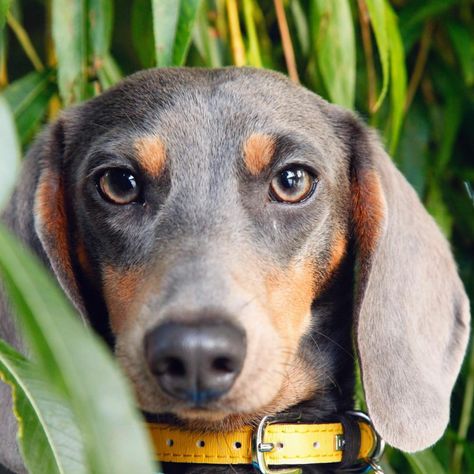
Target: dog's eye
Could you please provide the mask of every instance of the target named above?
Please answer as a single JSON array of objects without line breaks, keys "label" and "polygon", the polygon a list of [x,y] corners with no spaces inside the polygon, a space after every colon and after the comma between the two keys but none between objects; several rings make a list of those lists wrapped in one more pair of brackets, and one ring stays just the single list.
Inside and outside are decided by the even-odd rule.
[{"label": "dog's eye", "polygon": [[272,179],[270,187],[270,197],[274,200],[281,202],[292,204],[303,201],[311,196],[315,189],[317,183],[317,179],[305,169],[301,167],[289,167],[280,172]]},{"label": "dog's eye", "polygon": [[134,175],[126,169],[114,168],[108,170],[100,176],[98,183],[101,195],[110,202],[117,204],[123,205],[131,203],[138,199],[140,192],[140,188]]}]

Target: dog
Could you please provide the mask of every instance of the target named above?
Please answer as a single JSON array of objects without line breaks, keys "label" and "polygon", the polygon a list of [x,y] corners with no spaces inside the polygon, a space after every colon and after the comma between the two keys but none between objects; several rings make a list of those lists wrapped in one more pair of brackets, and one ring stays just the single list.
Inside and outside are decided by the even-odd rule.
[{"label": "dog", "polygon": [[[138,406],[148,416],[193,430],[226,431],[257,424],[266,415],[297,413],[301,420],[325,421],[354,407],[355,360],[360,366],[367,407],[376,431],[392,446],[409,452],[427,448],[441,437],[448,422],[450,395],[465,353],[470,323],[469,304],[448,244],[408,183],[395,167],[375,135],[354,113],[329,103],[278,73],[248,68],[201,69],[173,68],[138,72],[98,97],[65,111],[40,136],[30,150],[12,197],[3,214],[3,222],[48,265],[76,309],[114,350],[119,363],[135,388]],[[24,472],[15,441],[16,428],[7,386],[0,387],[0,462],[16,472]],[[165,472],[257,472],[250,466],[171,464],[164,464]],[[3,298],[0,315],[0,336],[21,350],[25,351]],[[310,466],[303,472],[333,472],[338,467]]]}]

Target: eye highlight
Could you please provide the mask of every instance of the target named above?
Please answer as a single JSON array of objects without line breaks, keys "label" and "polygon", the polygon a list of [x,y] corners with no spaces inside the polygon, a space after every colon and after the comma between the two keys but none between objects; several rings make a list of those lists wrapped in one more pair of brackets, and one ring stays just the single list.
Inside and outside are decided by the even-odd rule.
[{"label": "eye highlight", "polygon": [[106,200],[115,204],[124,205],[137,201],[140,194],[140,187],[135,176],[128,169],[116,168],[107,169],[99,178],[98,183],[98,188],[102,197]]},{"label": "eye highlight", "polygon": [[294,166],[286,168],[278,173],[272,180],[270,186],[270,197],[276,201],[291,204],[302,202],[312,195],[317,185],[317,178],[305,169],[301,167]]}]

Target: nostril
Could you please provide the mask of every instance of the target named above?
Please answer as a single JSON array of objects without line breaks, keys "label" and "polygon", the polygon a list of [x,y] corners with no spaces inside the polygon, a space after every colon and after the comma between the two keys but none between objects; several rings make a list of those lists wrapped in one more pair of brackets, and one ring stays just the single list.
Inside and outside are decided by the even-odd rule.
[{"label": "nostril", "polygon": [[163,375],[167,375],[175,377],[182,377],[186,375],[186,367],[182,360],[176,357],[166,357],[158,360],[154,368],[153,372],[159,376]]},{"label": "nostril", "polygon": [[237,365],[235,361],[231,358],[224,356],[219,357],[215,358],[212,364],[212,369],[217,372],[226,373],[230,374],[235,372],[237,369]]}]

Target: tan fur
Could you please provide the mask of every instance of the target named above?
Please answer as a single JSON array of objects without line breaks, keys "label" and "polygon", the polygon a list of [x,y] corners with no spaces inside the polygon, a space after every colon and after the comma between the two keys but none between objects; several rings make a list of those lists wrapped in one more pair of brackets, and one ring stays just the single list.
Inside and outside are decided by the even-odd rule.
[{"label": "tan fur", "polygon": [[163,172],[166,162],[166,147],[162,140],[156,136],[144,136],[146,137],[141,137],[135,141],[134,145],[140,165],[151,177],[158,177]]},{"label": "tan fur", "polygon": [[109,313],[110,326],[114,334],[119,334],[132,322],[134,313],[133,309],[138,304],[140,287],[143,283],[143,273],[141,269],[137,269],[122,271],[110,266],[103,268],[103,290]]},{"label": "tan fur", "polygon": [[256,133],[249,137],[244,146],[244,163],[249,172],[253,175],[257,175],[263,171],[270,163],[275,151],[275,143],[274,138],[268,135]]}]

